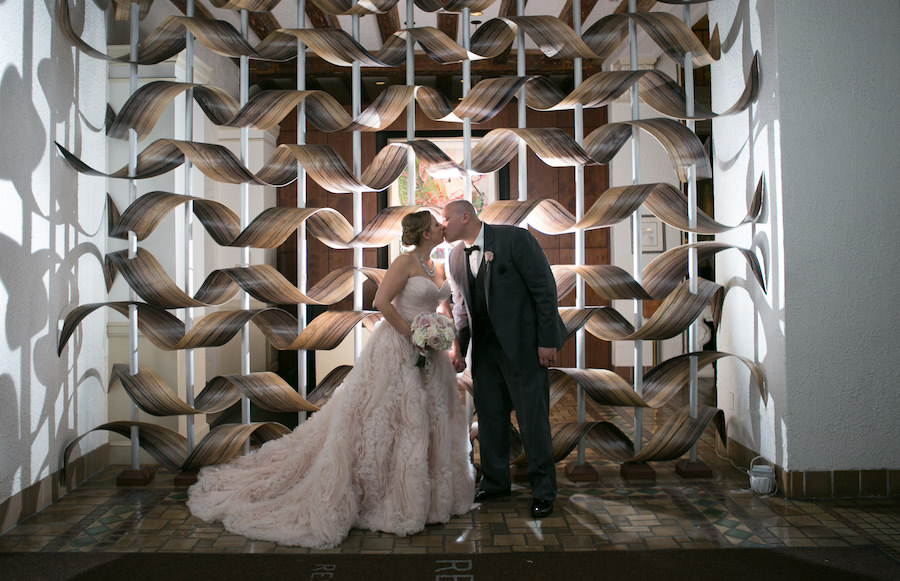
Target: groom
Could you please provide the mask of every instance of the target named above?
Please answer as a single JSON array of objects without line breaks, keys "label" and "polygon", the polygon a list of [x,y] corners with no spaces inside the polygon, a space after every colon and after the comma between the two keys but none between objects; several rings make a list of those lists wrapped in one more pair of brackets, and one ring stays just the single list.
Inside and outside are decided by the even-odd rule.
[{"label": "groom", "polygon": [[459,340],[449,354],[458,373],[465,368],[465,355],[470,339],[472,343],[473,395],[477,412],[482,478],[475,496],[476,502],[509,496],[511,486],[509,465],[510,443],[510,414],[514,408],[528,462],[527,472],[532,490],[532,517],[541,518],[551,514],[557,491],[549,418],[549,392],[548,367],[556,364],[558,351],[568,334],[558,312],[556,285],[547,260],[536,240],[525,230],[519,227],[486,224],[480,221],[470,202],[457,199],[444,206],[442,214],[447,242],[465,241],[451,249],[448,260],[449,278],[453,292],[453,313]]}]

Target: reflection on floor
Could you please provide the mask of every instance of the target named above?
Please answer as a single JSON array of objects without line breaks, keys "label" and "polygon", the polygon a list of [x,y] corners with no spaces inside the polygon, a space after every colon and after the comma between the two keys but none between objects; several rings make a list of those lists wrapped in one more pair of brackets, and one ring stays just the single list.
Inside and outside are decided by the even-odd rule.
[{"label": "reflection on floor", "polygon": [[[228,533],[220,524],[207,524],[191,516],[185,505],[186,489],[174,485],[174,474],[159,470],[149,486],[117,487],[116,478],[123,467],[111,467],[0,537],[0,552],[39,551],[310,553],[466,553],[740,547],[825,547],[876,546],[900,561],[900,499],[874,499],[811,501],[787,500],[778,496],[763,497],[751,491],[748,476],[717,455],[713,447],[714,432],[709,428],[699,444],[699,456],[713,471],[712,479],[684,479],[674,471],[674,462],[651,463],[656,472],[656,480],[629,481],[622,478],[617,464],[605,461],[588,449],[586,459],[599,471],[598,481],[577,483],[567,480],[564,462],[558,466],[560,494],[553,516],[537,521],[528,516],[531,499],[527,485],[516,486],[513,498],[473,506],[469,513],[410,537],[354,530],[340,547],[325,552],[255,541]],[[588,417],[612,419],[627,429],[627,418],[588,406]],[[569,421],[565,413],[555,413],[554,423]],[[645,426],[662,418],[645,417]],[[574,409],[566,404],[556,409]]]}]

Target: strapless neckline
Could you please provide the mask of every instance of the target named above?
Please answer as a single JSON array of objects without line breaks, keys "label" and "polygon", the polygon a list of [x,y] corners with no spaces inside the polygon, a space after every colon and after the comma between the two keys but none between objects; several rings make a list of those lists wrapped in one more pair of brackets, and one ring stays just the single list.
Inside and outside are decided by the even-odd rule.
[{"label": "strapless neckline", "polygon": [[440,287],[436,284],[429,278],[421,275],[417,275],[408,278],[407,284],[411,280],[420,279],[426,282],[436,290],[441,292],[449,283],[448,279],[445,279],[443,283]]}]

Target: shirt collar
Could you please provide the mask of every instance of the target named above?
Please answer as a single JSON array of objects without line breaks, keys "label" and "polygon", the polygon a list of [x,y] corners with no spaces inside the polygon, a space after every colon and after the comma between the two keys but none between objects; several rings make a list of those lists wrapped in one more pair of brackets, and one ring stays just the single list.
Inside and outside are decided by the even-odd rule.
[{"label": "shirt collar", "polygon": [[479,233],[474,241],[473,245],[477,245],[484,252],[484,234],[485,230],[484,223],[482,223]]}]

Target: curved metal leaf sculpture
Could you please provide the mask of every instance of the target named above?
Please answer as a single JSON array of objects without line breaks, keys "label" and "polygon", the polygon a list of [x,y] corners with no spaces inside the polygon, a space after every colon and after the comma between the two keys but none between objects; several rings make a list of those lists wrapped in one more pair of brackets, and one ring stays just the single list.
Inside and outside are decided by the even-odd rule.
[{"label": "curved metal leaf sculpture", "polygon": [[581,308],[563,307],[558,310],[570,335],[580,328],[603,340],[612,341],[639,340],[661,340],[673,337],[686,330],[702,313],[707,304],[712,304],[714,322],[717,327],[721,303],[724,297],[724,289],[719,285],[699,278],[697,293],[690,291],[690,281],[683,281],[664,299],[652,317],[638,329],[616,310],[610,307],[595,307]]},{"label": "curved metal leaf sculpture", "polygon": [[[167,17],[140,45],[135,63],[146,65],[156,64],[174,56],[185,48],[185,29],[212,52],[230,58],[248,57],[255,60],[286,61],[296,57],[297,41],[302,41],[311,51],[332,64],[349,67],[356,61],[366,67],[396,67],[405,63],[408,36],[434,61],[444,64],[493,58],[505,53],[512,45],[520,28],[548,58],[574,58],[606,60],[625,40],[629,19],[633,19],[669,56],[680,62],[686,53],[691,53],[694,66],[705,66],[718,59],[717,34],[712,35],[716,45],[710,49],[703,45],[682,21],[667,12],[654,13],[614,14],[599,20],[580,37],[560,19],[550,16],[521,16],[490,19],[470,37],[470,51],[434,27],[422,27],[398,31],[386,40],[379,50],[372,53],[341,29],[277,29],[255,46],[251,46],[231,24],[223,21],[175,16]],[[129,62],[129,56],[113,57],[93,48],[78,36],[71,24],[67,0],[60,1],[57,21],[65,37],[78,49],[95,58],[108,61]]]},{"label": "curved metal leaf sculpture", "polygon": [[232,459],[239,454],[247,440],[253,437],[262,442],[279,438],[289,433],[289,429],[282,425],[274,422],[264,422],[260,423],[236,424],[224,424],[214,427],[198,444],[186,459],[181,467],[182,470],[191,472],[196,471],[205,466],[220,464]]},{"label": "curved metal leaf sculpture", "polygon": [[696,357],[699,370],[725,357],[735,357],[747,366],[763,400],[767,399],[765,375],[760,365],[747,358],[727,353],[715,351],[700,351],[680,355],[664,361],[644,374],[642,395],[638,395],[633,386],[614,371],[603,369],[554,368],[550,370],[551,389],[563,391],[570,390],[577,386],[581,386],[586,394],[599,405],[614,406],[660,408],[670,401],[689,381],[691,359]]},{"label": "curved metal leaf sculpture", "polygon": [[[555,462],[559,462],[567,457],[583,438],[586,444],[604,457],[619,460],[626,460],[634,454],[634,446],[630,439],[615,424],[604,422],[567,423],[560,427],[552,436],[553,456]],[[511,465],[525,465],[527,461],[524,450],[511,461]]]},{"label": "curved metal leaf sculpture", "polygon": [[221,346],[233,338],[246,323],[253,322],[274,348],[281,350],[328,350],[337,347],[356,324],[381,317],[371,312],[327,311],[317,316],[298,334],[297,321],[290,313],[278,308],[214,312],[194,322],[194,326],[186,332],[184,323],[166,310],[143,303],[111,302],[87,304],[77,307],[66,316],[59,340],[58,349],[59,354],[82,319],[99,308],[108,307],[128,317],[130,304],[137,306],[139,328],[154,345],[165,350],[177,350]]},{"label": "curved metal leaf sculpture", "polygon": [[687,275],[687,257],[690,249],[697,249],[698,261],[705,260],[719,252],[732,249],[737,250],[743,255],[752,274],[764,292],[766,288],[766,283],[758,259],[752,251],[717,241],[705,241],[692,244],[681,245],[666,251],[649,263],[642,271],[643,286],[651,296],[658,297],[667,295],[678,285],[678,281]]},{"label": "curved metal leaf sculpture", "polygon": [[697,227],[691,228],[686,217],[688,204],[687,198],[681,190],[668,183],[654,183],[615,187],[605,190],[585,213],[581,220],[577,220],[562,204],[553,199],[539,198],[524,200],[498,200],[485,207],[479,217],[487,223],[517,225],[525,223],[542,232],[553,235],[609,227],[631,217],[642,205],[664,222],[679,229],[700,234],[715,234],[725,232],[747,223],[755,223],[759,218],[762,210],[764,177],[761,176],[746,215],[738,225],[730,226],[719,223],[698,208]]},{"label": "curved metal leaf sculpture", "polygon": [[700,406],[696,418],[692,417],[688,406],[670,418],[663,427],[656,431],[643,449],[628,460],[632,462],[664,461],[677,459],[687,452],[699,439],[708,424],[712,421],[723,444],[727,444],[727,433],[724,412],[716,408],[707,406]]},{"label": "curved metal leaf sculpture", "polygon": [[141,196],[120,215],[112,199],[108,197],[109,215],[109,236],[126,240],[129,232],[134,232],[139,241],[145,239],[172,210],[185,203],[193,202],[192,210],[215,242],[222,246],[264,248],[277,248],[305,222],[310,234],[329,247],[341,249],[360,247],[367,248],[383,246],[397,239],[402,219],[408,213],[419,211],[421,207],[404,206],[390,207],[383,210],[357,235],[353,235],[353,227],[342,214],[331,208],[268,208],[262,212],[242,231],[240,217],[226,205],[211,200],[163,192],[150,192]]},{"label": "curved metal leaf sculpture", "polygon": [[[159,138],[138,154],[134,175],[127,165],[109,174],[90,167],[60,144],[55,143],[66,162],[78,172],[98,177],[144,179],[164,174],[182,165],[186,159],[209,178],[222,183],[285,186],[297,180],[297,164],[302,165],[310,178],[326,190],[334,193],[380,191],[390,186],[407,167],[407,148],[412,148],[422,169],[435,177],[464,176],[465,170],[431,141],[424,139],[403,143],[392,143],[378,152],[361,176],[357,179],[334,149],[326,145],[279,145],[264,166],[255,174],[241,163],[234,153],[221,145]],[[564,167],[608,163],[632,135],[632,126],[644,129],[660,142],[672,160],[676,174],[681,181],[687,181],[686,167],[695,166],[697,178],[711,177],[711,171],[704,147],[694,133],[672,119],[649,119],[603,125],[585,138],[584,149],[563,130],[554,127],[535,129],[493,129],[472,149],[472,172],[495,173],[517,155],[519,144],[524,143],[543,162],[553,167]]]},{"label": "curved metal leaf sculpture", "polygon": [[180,470],[187,457],[187,438],[168,428],[147,422],[125,421],[115,421],[103,424],[75,438],[67,444],[61,459],[60,476],[61,481],[65,483],[65,469],[68,464],[68,458],[78,442],[92,432],[99,430],[111,431],[127,438],[131,438],[131,428],[136,426],[139,430],[141,448],[145,450],[163,466],[174,471]]},{"label": "curved metal leaf sculpture", "polygon": [[111,272],[121,272],[131,288],[145,301],[154,306],[165,309],[219,305],[231,300],[242,290],[260,302],[277,305],[300,304],[331,305],[338,302],[353,292],[353,266],[333,270],[305,293],[300,291],[272,266],[263,264],[216,270],[207,277],[193,297],[188,295],[170,279],[166,271],[149,251],[139,248],[135,258],[128,259],[126,250],[108,254]]},{"label": "curved metal leaf sculpture", "polygon": [[563,94],[548,78],[540,76],[506,77],[483,79],[454,108],[443,94],[427,86],[392,85],[388,87],[354,120],[330,94],[323,91],[266,90],[253,95],[243,108],[227,91],[207,85],[155,80],[138,88],[108,124],[108,136],[126,140],[129,128],[135,130],[139,140],[147,136],[170,102],[179,94],[190,89],[194,99],[214,125],[235,127],[251,127],[265,131],[278,125],[302,103],[306,104],[306,119],[312,125],[325,132],[368,131],[383,131],[405,112],[413,98],[427,118],[437,121],[461,123],[465,117],[477,124],[492,119],[527,85],[526,106],[539,111],[572,110],[578,105],[588,108],[608,105],[638,82],[641,98],[659,112],[673,118],[708,119],[741,111],[757,99],[759,88],[758,53],[752,61],[745,90],[736,103],[718,115],[695,101],[692,116],[686,116],[686,101],[683,89],[664,73],[653,70],[600,72],[589,77],[568,95]]},{"label": "curved metal leaf sculpture", "polygon": [[168,416],[217,413],[223,411],[240,400],[244,394],[258,407],[272,412],[314,412],[320,409],[300,396],[295,390],[276,374],[268,372],[261,372],[244,375],[218,376],[210,380],[194,401],[194,407],[189,406],[179,399],[160,376],[148,367],[140,366],[138,374],[131,374],[127,364],[114,364],[110,380],[110,386],[119,380],[132,399],[144,412],[157,416]]}]

